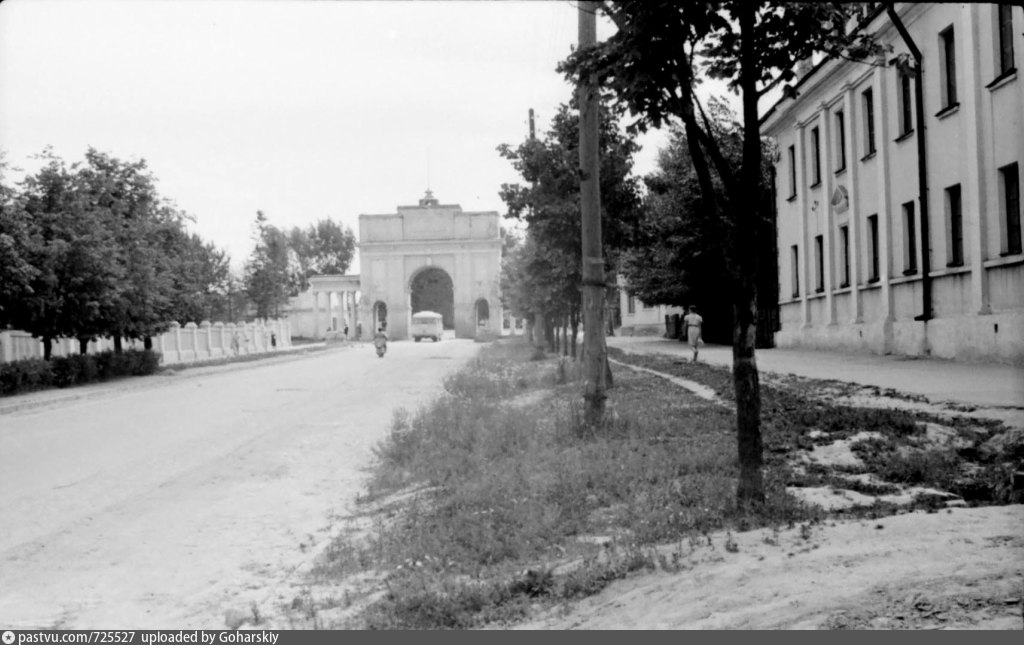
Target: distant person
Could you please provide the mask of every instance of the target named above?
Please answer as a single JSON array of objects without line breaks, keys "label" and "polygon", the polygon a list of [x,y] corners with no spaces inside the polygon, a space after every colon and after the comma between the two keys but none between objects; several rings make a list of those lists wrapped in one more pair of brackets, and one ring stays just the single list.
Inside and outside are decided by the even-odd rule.
[{"label": "distant person", "polygon": [[699,345],[703,343],[702,338],[702,327],[703,319],[697,312],[697,306],[689,306],[689,312],[683,318],[683,323],[686,329],[686,334],[687,340],[693,351],[693,362],[697,362],[699,350]]},{"label": "distant person", "polygon": [[349,332],[349,328],[348,324],[345,324],[343,328],[343,333],[345,338],[348,339]]}]

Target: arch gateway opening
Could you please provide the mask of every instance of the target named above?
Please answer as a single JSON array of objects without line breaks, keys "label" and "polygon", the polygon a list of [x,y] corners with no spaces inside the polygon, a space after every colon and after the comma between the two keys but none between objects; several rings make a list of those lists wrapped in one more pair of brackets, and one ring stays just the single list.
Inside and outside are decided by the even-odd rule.
[{"label": "arch gateway opening", "polygon": [[474,338],[484,334],[500,334],[501,309],[499,284],[501,244],[498,212],[465,212],[458,204],[440,204],[429,190],[416,206],[398,206],[396,213],[359,215],[359,248],[360,258],[361,314],[365,315],[364,327],[371,328],[376,302],[387,303],[388,336],[396,340],[409,338],[412,314],[420,311],[435,311],[442,315],[444,329],[453,330],[457,338]]},{"label": "arch gateway opening", "polygon": [[454,290],[452,278],[442,269],[435,267],[429,267],[415,273],[410,286],[410,302],[412,315],[424,311],[432,311],[441,314],[444,330],[455,330],[454,303]]}]

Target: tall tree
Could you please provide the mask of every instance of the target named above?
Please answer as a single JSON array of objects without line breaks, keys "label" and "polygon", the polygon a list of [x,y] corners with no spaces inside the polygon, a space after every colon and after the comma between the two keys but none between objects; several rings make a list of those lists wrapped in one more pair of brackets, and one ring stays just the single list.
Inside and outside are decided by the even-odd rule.
[{"label": "tall tree", "polygon": [[22,198],[15,189],[6,182],[7,165],[3,151],[0,151],[0,258],[4,258],[0,263],[0,330],[12,322],[12,307],[30,297],[32,293],[31,283],[38,275],[38,270],[29,262],[30,244],[30,229]]},{"label": "tall tree", "polygon": [[174,260],[174,251],[162,246],[163,231],[183,231],[184,214],[163,201],[157,191],[154,178],[148,170],[145,160],[126,162],[89,147],[85,155],[86,163],[78,172],[84,199],[96,217],[114,237],[114,255],[110,258],[117,266],[121,277],[116,290],[104,311],[93,336],[109,335],[114,339],[115,351],[121,351],[121,339],[147,339],[166,330],[172,318],[172,303],[175,279],[181,274]]},{"label": "tall tree", "polygon": [[245,288],[251,302],[255,304],[257,317],[264,318],[280,315],[281,306],[286,303],[290,290],[289,247],[287,235],[269,223],[263,211],[258,211],[254,227],[254,250],[245,267]]},{"label": "tall tree", "polygon": [[[573,331],[572,349],[576,349],[575,335],[580,319],[581,246],[579,179],[579,136],[578,111],[575,98],[570,103],[560,105],[543,139],[527,138],[517,147],[502,143],[498,148],[499,154],[509,160],[525,183],[503,184],[499,194],[508,209],[506,217],[526,222],[529,247],[521,252],[531,259],[521,265],[524,270],[545,272],[530,278],[532,313],[542,316],[550,348],[554,349],[553,329],[565,322]],[[622,246],[630,235],[639,212],[639,183],[632,175],[633,156],[638,149],[634,136],[623,131],[619,123],[625,111],[608,105],[601,112],[599,135],[600,161],[601,214],[607,268],[611,269],[616,248]]]},{"label": "tall tree", "polygon": [[[793,78],[795,64],[819,52],[853,58],[864,58],[877,50],[870,36],[847,28],[857,7],[834,4],[767,2],[736,0],[729,2],[683,3],[630,0],[601,3],[601,11],[613,20],[618,32],[596,46],[578,50],[561,67],[572,79],[594,73],[637,118],[634,128],[659,127],[671,118],[682,122],[700,188],[702,217],[721,222],[726,233],[724,251],[734,311],[733,372],[737,404],[737,433],[740,470],[737,497],[739,504],[764,501],[759,377],[755,357],[758,264],[756,219],[764,187],[758,101],[770,89]],[[742,99],[742,153],[738,172],[729,163],[711,132],[694,89],[699,81],[699,64],[711,77],[728,79]],[[725,187],[722,197],[716,195],[713,171]]]},{"label": "tall tree", "polygon": [[24,179],[22,197],[28,230],[28,245],[24,258],[35,270],[25,296],[9,302],[5,309],[7,322],[42,339],[46,359],[50,356],[53,340],[60,337],[80,338],[83,350],[86,341],[102,334],[117,299],[124,277],[124,268],[116,261],[117,241],[100,209],[95,208],[87,198],[77,166],[70,167],[47,149],[40,157],[47,163],[37,173]]}]

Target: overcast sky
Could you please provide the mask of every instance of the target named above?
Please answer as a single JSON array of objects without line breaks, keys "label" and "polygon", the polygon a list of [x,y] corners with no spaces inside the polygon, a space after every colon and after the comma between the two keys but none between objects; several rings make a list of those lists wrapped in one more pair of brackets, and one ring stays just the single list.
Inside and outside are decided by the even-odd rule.
[{"label": "overcast sky", "polygon": [[[195,231],[229,252],[238,268],[250,252],[252,224],[260,208],[274,225],[285,229],[330,217],[358,231],[359,214],[394,212],[397,205],[415,204],[429,185],[442,203],[460,203],[465,210],[505,210],[497,194],[501,183],[519,180],[509,164],[494,151],[500,143],[518,144],[527,134],[527,109],[536,109],[538,134],[544,132],[558,104],[569,100],[572,89],[554,68],[577,40],[576,3],[557,1],[420,2],[263,0],[4,0],[0,5],[0,144],[10,164],[31,170],[39,166],[29,158],[49,144],[67,162],[80,161],[89,145],[124,160],[145,159],[158,181],[158,190],[196,218]],[[637,174],[651,171],[663,133],[644,136]],[[599,38],[610,34],[610,27],[601,24]]]}]

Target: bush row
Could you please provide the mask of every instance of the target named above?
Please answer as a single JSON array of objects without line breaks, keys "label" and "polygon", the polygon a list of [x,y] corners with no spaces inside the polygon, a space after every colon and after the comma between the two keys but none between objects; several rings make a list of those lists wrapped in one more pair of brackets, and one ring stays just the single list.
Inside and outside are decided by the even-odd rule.
[{"label": "bush row", "polygon": [[120,353],[110,351],[94,354],[51,358],[50,360],[38,359],[29,359],[0,364],[0,396],[16,394],[55,387],[62,388],[127,376],[140,376],[154,373],[159,365],[160,355],[150,350],[127,350]]}]

